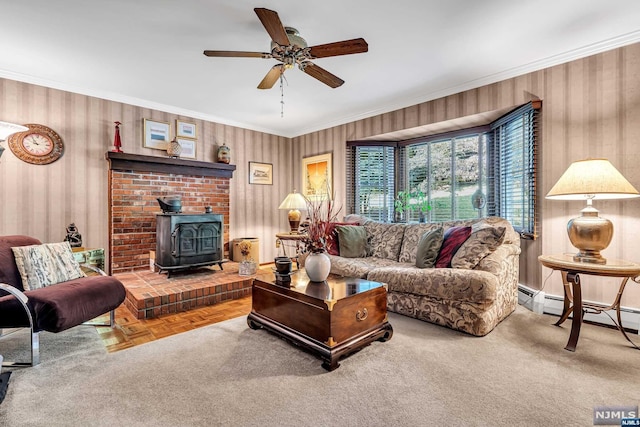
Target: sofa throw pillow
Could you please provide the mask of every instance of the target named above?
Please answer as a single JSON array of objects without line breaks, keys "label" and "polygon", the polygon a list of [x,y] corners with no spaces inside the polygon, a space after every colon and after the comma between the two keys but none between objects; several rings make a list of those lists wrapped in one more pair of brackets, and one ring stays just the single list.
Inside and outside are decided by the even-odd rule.
[{"label": "sofa throw pillow", "polygon": [[469,237],[456,252],[451,261],[452,268],[472,269],[485,257],[495,251],[504,241],[506,231],[506,227],[484,227],[472,233]]},{"label": "sofa throw pillow", "polygon": [[14,254],[16,265],[20,273],[25,291],[32,290],[86,276],[75,259],[72,252],[69,242],[13,247],[12,250]]},{"label": "sofa throw pillow", "polygon": [[360,225],[352,223],[344,222],[335,222],[333,223],[329,223],[327,228],[327,232],[328,236],[326,246],[328,254],[333,255],[340,255],[339,250],[338,237],[336,227],[344,225]]},{"label": "sofa throw pillow", "polygon": [[358,258],[367,256],[367,235],[364,226],[346,225],[336,226],[338,237],[339,253],[341,257],[350,258]]},{"label": "sofa throw pillow", "polygon": [[418,243],[421,237],[426,233],[434,230],[438,228],[443,228],[442,224],[434,223],[410,223],[405,226],[401,249],[398,258],[398,262],[403,263],[411,263],[415,264]]},{"label": "sofa throw pillow", "polygon": [[459,226],[457,227],[451,227],[444,232],[443,241],[435,266],[437,268],[446,268],[451,266],[451,261],[456,252],[460,247],[464,243],[471,233],[471,226]]},{"label": "sofa throw pillow", "polygon": [[418,242],[416,256],[416,267],[421,268],[433,268],[439,253],[443,240],[443,228],[439,227],[422,235]]}]

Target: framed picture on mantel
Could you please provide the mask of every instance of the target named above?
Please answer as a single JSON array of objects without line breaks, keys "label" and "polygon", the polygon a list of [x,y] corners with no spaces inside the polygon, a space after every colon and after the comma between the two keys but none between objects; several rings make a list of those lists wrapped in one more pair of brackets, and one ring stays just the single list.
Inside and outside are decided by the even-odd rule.
[{"label": "framed picture on mantel", "polygon": [[143,119],[144,126],[143,127],[143,147],[162,150],[166,150],[170,139],[170,124],[166,122],[155,121],[148,119]]},{"label": "framed picture on mantel", "polygon": [[176,136],[180,138],[186,138],[195,139],[197,138],[196,131],[196,124],[179,120],[176,120]]},{"label": "framed picture on mantel", "polygon": [[181,145],[181,151],[180,158],[196,159],[196,141],[191,139],[180,138],[176,138],[177,142]]}]

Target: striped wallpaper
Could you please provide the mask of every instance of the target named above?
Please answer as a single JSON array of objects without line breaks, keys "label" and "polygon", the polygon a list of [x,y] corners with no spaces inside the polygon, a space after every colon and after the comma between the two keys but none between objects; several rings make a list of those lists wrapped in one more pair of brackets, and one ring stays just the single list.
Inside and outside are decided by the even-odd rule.
[{"label": "striped wallpaper", "polygon": [[[255,237],[259,238],[261,262],[267,262],[276,255],[275,233],[288,229],[286,213],[277,209],[290,190],[291,174],[287,172],[291,163],[290,139],[186,117],[0,78],[0,120],[18,123],[37,123],[47,125],[61,135],[65,145],[65,153],[61,159],[49,165],[31,165],[18,160],[4,143],[6,150],[0,161],[0,234],[27,234],[46,242],[61,241],[65,236],[67,224],[74,222],[83,236],[84,247],[108,248],[108,164],[104,154],[113,148],[114,134],[114,121],[119,121],[123,152],[156,156],[166,156],[166,152],[143,147],[142,139],[144,118],[171,123],[171,136],[175,135],[175,120],[179,119],[197,123],[197,161],[215,161],[218,146],[225,142],[231,149],[231,161],[237,168],[231,181],[231,205],[230,238]],[[275,175],[273,185],[248,185],[248,161],[273,163]]]},{"label": "striped wallpaper", "polygon": [[[334,150],[334,181],[337,192],[344,204],[345,142],[374,136],[521,105],[533,99],[543,100],[538,196],[541,224],[540,238],[535,241],[523,240],[520,267],[520,283],[557,295],[564,294],[560,276],[557,272],[547,279],[551,271],[540,266],[537,260],[538,255],[577,251],[570,245],[566,232],[566,224],[569,219],[577,216],[585,203],[548,201],[543,197],[572,161],[590,157],[607,157],[636,188],[640,188],[640,59],[640,43],[628,46],[471,90],[332,128],[294,138],[294,158]],[[622,201],[598,201],[596,207],[615,224],[613,243],[602,253],[606,257],[640,261],[640,198]],[[618,279],[583,278],[583,295],[585,299],[610,303],[615,297],[618,287]],[[629,284],[624,294],[623,305],[640,309],[640,285]]]},{"label": "striped wallpaper", "polygon": [[[88,247],[107,247],[107,164],[103,154],[112,147],[115,120],[122,122],[121,131],[124,152],[163,156],[162,152],[142,147],[142,118],[170,122],[174,133],[176,118],[195,122],[198,129],[197,160],[214,161],[218,144],[226,143],[231,149],[232,163],[238,165],[231,183],[230,238],[255,237],[260,238],[260,261],[267,262],[276,254],[274,234],[287,229],[286,213],[276,208],[289,191],[301,186],[301,162],[303,157],[333,152],[333,180],[337,198],[345,205],[345,142],[520,105],[532,99],[543,100],[538,200],[541,210],[541,232],[538,241],[522,241],[520,283],[562,296],[559,274],[542,269],[537,261],[537,255],[574,251],[566,236],[566,221],[580,213],[581,202],[546,201],[543,197],[572,161],[589,157],[607,157],[636,187],[640,188],[640,99],[640,44],[634,44],[471,90],[291,139],[52,89],[0,78],[0,120],[21,123],[40,123],[55,129],[65,141],[66,152],[62,159],[48,166],[29,165],[20,161],[7,149],[0,161],[0,234],[27,234],[45,241],[59,241],[64,237],[66,224],[75,221]],[[604,256],[640,261],[640,199],[623,201],[603,201],[596,204],[602,215],[612,220],[616,228],[613,241]],[[615,295],[618,283],[612,279],[589,278],[584,281],[584,299],[611,302]],[[248,161],[272,163],[274,167],[274,184],[270,186],[248,184]],[[624,294],[623,305],[640,308],[640,287],[632,283]]]}]

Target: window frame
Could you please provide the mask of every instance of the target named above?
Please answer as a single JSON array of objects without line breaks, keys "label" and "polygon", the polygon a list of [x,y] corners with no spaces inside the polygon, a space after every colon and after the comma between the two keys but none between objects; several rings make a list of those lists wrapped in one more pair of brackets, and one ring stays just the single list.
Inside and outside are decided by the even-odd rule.
[{"label": "window frame", "polygon": [[[491,123],[492,134],[489,146],[492,152],[490,162],[500,172],[490,175],[493,181],[491,186],[493,190],[488,197],[488,214],[502,217],[510,221],[515,229],[523,239],[536,240],[539,236],[539,217],[537,195],[537,154],[540,143],[540,119],[542,103],[539,99],[520,106]],[[515,214],[510,208],[506,187],[505,178],[508,168],[504,164],[508,149],[517,145],[512,141],[516,138],[512,135],[510,141],[496,141],[496,132],[502,127],[512,125],[518,121],[522,121],[522,150],[520,159],[523,170],[515,170],[511,176],[512,181],[520,172],[523,176],[522,203],[519,207],[523,210],[519,217],[520,223],[514,220]],[[510,165],[512,169],[515,165]]]},{"label": "window frame", "polygon": [[[456,141],[464,139],[477,137],[479,161],[478,185],[482,186],[482,176],[486,173],[482,168],[483,163],[482,158],[485,154],[482,146],[486,143],[484,140],[486,133],[491,130],[489,125],[485,125],[457,130],[409,140],[400,142],[398,145],[400,153],[400,165],[398,168],[400,171],[400,177],[398,185],[398,191],[411,191],[411,183],[409,183],[408,161],[406,155],[406,150],[411,147],[423,146],[427,146],[428,154],[428,163],[427,167],[429,176],[433,173],[433,166],[431,162],[432,145],[438,143],[449,142],[452,155],[450,160],[451,186],[450,194],[451,198],[450,218],[442,221],[464,219],[457,217],[456,213],[458,212],[456,196],[457,184],[455,180],[456,172]],[[432,204],[431,191],[431,184],[427,194],[430,205]],[[410,222],[415,219],[416,215],[412,215],[408,218]],[[482,208],[480,214],[486,214],[486,208]],[[487,189],[483,191],[486,193]]]},{"label": "window frame", "polygon": [[355,173],[360,159],[359,149],[375,148],[379,148],[383,151],[382,156],[389,161],[389,166],[383,167],[383,169],[391,169],[386,176],[381,179],[389,184],[382,187],[383,201],[383,208],[386,208],[386,214],[370,216],[377,221],[387,222],[395,220],[393,201],[397,192],[396,187],[397,177],[396,172],[397,156],[396,143],[353,143],[347,142],[347,159],[346,163],[349,170],[347,174],[347,187],[346,191],[347,203],[347,213],[353,213],[366,216],[366,213],[360,211],[360,187],[357,182],[358,178]]},{"label": "window frame", "polygon": [[[537,169],[537,153],[540,142],[540,115],[542,102],[538,100],[517,107],[486,125],[456,130],[444,133],[395,142],[385,141],[347,141],[347,189],[347,213],[357,213],[355,209],[355,176],[354,155],[359,147],[394,147],[393,166],[395,175],[393,201],[400,191],[407,191],[408,179],[406,151],[409,147],[451,140],[452,147],[451,156],[451,195],[452,199],[451,220],[455,220],[455,139],[473,136],[478,136],[478,185],[486,196],[487,203],[483,211],[484,216],[500,216],[510,221],[522,238],[535,240],[538,236]],[[509,151],[516,144],[509,144],[503,136],[505,127],[518,120],[523,120],[522,134],[519,140],[510,135],[510,142],[517,140],[522,143],[522,157],[509,163],[512,167],[517,162],[524,168],[507,177],[505,168],[507,160],[514,154]],[[522,177],[522,205],[511,205],[505,192],[508,184],[513,188],[518,172]],[[392,204],[386,218],[396,219],[395,210]],[[432,176],[431,157],[428,157],[427,175]],[[518,212],[521,217],[516,221],[514,212]],[[410,216],[409,220],[416,219]],[[428,149],[430,154],[431,145]]]}]

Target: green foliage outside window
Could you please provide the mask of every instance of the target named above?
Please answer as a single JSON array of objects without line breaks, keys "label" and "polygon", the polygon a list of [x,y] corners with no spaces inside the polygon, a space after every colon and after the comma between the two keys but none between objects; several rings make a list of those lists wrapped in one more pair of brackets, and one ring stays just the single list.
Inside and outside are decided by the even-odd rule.
[{"label": "green foliage outside window", "polygon": [[[419,213],[420,219],[423,220],[426,213],[432,209],[428,199],[427,194],[421,191],[405,192],[407,191],[399,191],[394,201],[394,208],[397,213],[402,214],[413,212]],[[408,220],[408,215],[404,217]]]}]

